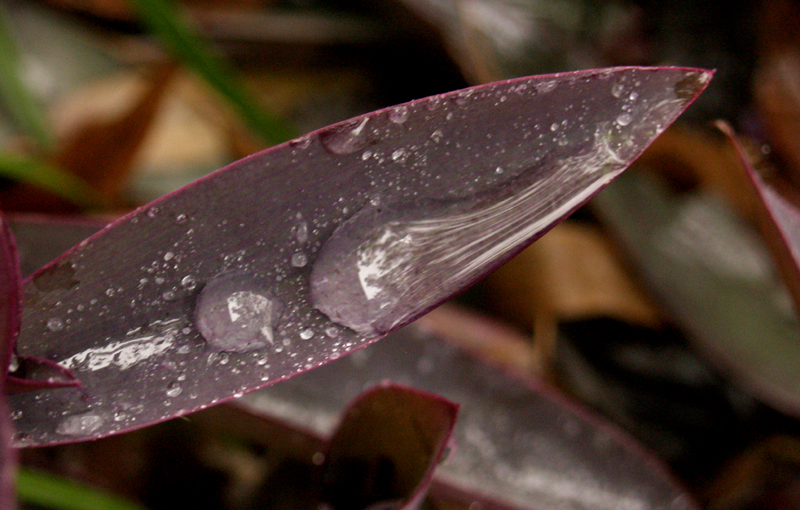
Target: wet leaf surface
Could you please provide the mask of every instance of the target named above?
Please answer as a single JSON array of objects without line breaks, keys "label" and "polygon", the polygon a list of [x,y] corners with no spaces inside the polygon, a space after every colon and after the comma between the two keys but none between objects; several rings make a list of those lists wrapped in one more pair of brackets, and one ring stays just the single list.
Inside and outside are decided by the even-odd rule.
[{"label": "wet leaf surface", "polygon": [[[83,384],[82,390],[64,389],[12,396],[20,445],[50,444],[100,437],[194,411],[310,369],[373,342],[408,323],[505,262],[604,187],[694,100],[710,80],[711,72],[681,68],[619,68],[517,79],[423,99],[337,124],[240,161],[127,215],[27,279],[18,354],[57,362],[74,371]],[[46,326],[56,319],[64,324],[57,332]]]},{"label": "wet leaf surface", "polygon": [[336,427],[337,417],[360,392],[387,379],[437,394],[461,405],[454,432],[455,448],[435,472],[431,492],[439,497],[466,504],[479,500],[486,508],[572,508],[576,509],[659,508],[683,509],[696,508],[690,497],[667,475],[662,465],[623,434],[567,401],[553,390],[537,381],[499,369],[411,325],[363,350],[280,384],[251,393],[238,401],[265,415],[325,437]]}]

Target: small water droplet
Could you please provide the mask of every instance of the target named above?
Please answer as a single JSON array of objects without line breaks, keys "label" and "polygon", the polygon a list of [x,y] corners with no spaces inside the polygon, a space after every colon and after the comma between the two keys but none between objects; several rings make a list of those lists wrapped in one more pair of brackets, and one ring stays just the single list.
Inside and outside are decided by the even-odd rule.
[{"label": "small water droplet", "polygon": [[229,274],[212,279],[201,291],[195,310],[195,323],[198,330],[212,348],[221,351],[243,352],[261,348],[274,343],[273,331],[277,324],[283,309],[282,303],[273,297],[271,293],[251,277],[241,274]]},{"label": "small water droplet", "polygon": [[373,153],[371,150],[367,150],[362,153],[361,159],[364,161],[366,161],[372,157]]},{"label": "small water droplet", "polygon": [[18,409],[11,412],[11,416],[12,420],[16,420],[20,419],[23,415],[23,411]]},{"label": "small water droplet", "polygon": [[389,110],[388,116],[390,121],[397,124],[401,124],[405,122],[408,118],[409,114],[408,108],[405,106],[398,106]]},{"label": "small water droplet", "polygon": [[176,293],[172,290],[167,290],[162,293],[162,298],[167,301],[170,301],[175,299],[176,297]]},{"label": "small water droplet", "polygon": [[632,117],[629,113],[624,113],[619,115],[616,119],[616,123],[620,125],[621,126],[627,126],[632,121]]},{"label": "small water droplet", "polygon": [[47,320],[46,327],[51,331],[55,332],[63,330],[64,325],[63,321],[59,318],[55,317]]},{"label": "small water droplet", "polygon": [[615,82],[612,86],[611,91],[612,95],[617,98],[620,98],[624,92],[624,86],[623,84],[619,82]]},{"label": "small water droplet", "polygon": [[400,148],[396,150],[391,154],[391,159],[396,162],[402,162],[406,160],[408,156],[406,150],[402,148]]},{"label": "small water droplet", "polygon": [[121,422],[126,420],[129,416],[126,412],[121,411],[117,411],[114,413],[113,420],[116,422]]},{"label": "small water droplet", "polygon": [[114,296],[116,292],[114,288],[108,288],[107,290],[106,288],[105,294],[110,297]]},{"label": "small water droplet", "polygon": [[163,261],[168,261],[174,258],[175,254],[171,251],[169,251],[165,253],[163,259],[165,260]]},{"label": "small water droplet", "polygon": [[176,381],[175,381],[168,384],[166,394],[169,397],[176,397],[181,394],[183,390],[180,384]]},{"label": "small water droplet", "polygon": [[549,80],[551,81],[547,81],[536,83],[534,86],[537,92],[542,94],[550,92],[555,89],[557,85],[557,81],[553,80]]},{"label": "small water droplet", "polygon": [[296,238],[299,243],[305,243],[308,239],[308,226],[307,222],[300,220],[296,226],[295,235]]},{"label": "small water droplet", "polygon": [[85,436],[91,434],[99,429],[102,425],[104,421],[102,417],[96,414],[91,412],[70,416],[59,423],[55,430],[56,434],[68,436]]},{"label": "small water droplet", "polygon": [[165,282],[165,278],[160,276],[154,278],[155,283],[159,285],[163,284]]},{"label": "small water droplet", "polygon": [[300,333],[300,337],[305,340],[311,339],[314,335],[314,331],[312,329],[308,328],[303,330]]},{"label": "small water droplet", "polygon": [[332,326],[328,326],[325,330],[325,334],[330,338],[334,338],[338,336],[339,332],[336,327]]},{"label": "small water droplet", "polygon": [[555,122],[551,124],[550,129],[553,132],[559,129],[560,125],[559,123]]},{"label": "small water droplet", "polygon": [[185,223],[187,220],[188,219],[186,214],[181,213],[176,216],[176,223],[181,224]]},{"label": "small water droplet", "polygon": [[442,131],[440,130],[435,130],[431,135],[430,137],[434,142],[439,143],[442,139],[444,135]]},{"label": "small water droplet", "polygon": [[362,150],[368,145],[370,141],[365,128],[369,120],[368,116],[360,120],[357,119],[328,129],[320,133],[319,137],[321,143],[325,149],[334,154],[341,155],[351,154],[351,153]]},{"label": "small water droplet", "polygon": [[441,98],[438,96],[433,96],[427,99],[429,100],[426,103],[426,109],[429,111],[434,111],[438,109],[441,105]]},{"label": "small water droplet", "polygon": [[300,268],[306,265],[308,260],[306,255],[302,252],[296,252],[291,258],[291,262],[292,266]]},{"label": "small water droplet", "polygon": [[631,101],[635,101],[639,96],[638,92],[633,91],[629,96],[629,100]]},{"label": "small water droplet", "polygon": [[229,355],[227,353],[223,352],[221,353],[220,353],[217,359],[220,365],[226,365],[229,363],[230,359]]},{"label": "small water droplet", "polygon": [[182,278],[181,282],[181,286],[188,290],[192,290],[196,287],[197,283],[197,282],[194,276],[190,275],[187,275]]},{"label": "small water droplet", "polygon": [[256,363],[260,366],[265,366],[268,361],[268,357],[266,354],[262,354],[258,356]]},{"label": "small water droplet", "polygon": [[498,166],[497,168],[496,166],[495,173],[498,174],[502,174],[504,173],[504,169],[502,167]]},{"label": "small water droplet", "polygon": [[154,206],[147,210],[147,216],[152,218],[156,216],[159,212],[159,208],[156,206]]},{"label": "small water droplet", "polygon": [[[182,355],[188,354],[192,351],[188,345],[181,345],[177,350],[178,353]],[[184,328],[184,333],[188,333],[185,330],[189,328]]]}]

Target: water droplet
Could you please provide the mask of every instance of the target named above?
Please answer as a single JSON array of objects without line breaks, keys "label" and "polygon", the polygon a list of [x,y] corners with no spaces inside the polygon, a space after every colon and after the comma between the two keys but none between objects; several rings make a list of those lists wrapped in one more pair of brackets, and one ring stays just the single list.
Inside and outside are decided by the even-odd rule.
[{"label": "water droplet", "polygon": [[183,390],[180,384],[176,381],[175,381],[168,384],[166,394],[169,397],[176,397],[181,394]]},{"label": "water droplet", "polygon": [[195,311],[195,321],[196,327],[212,348],[221,351],[243,352],[265,347],[274,343],[273,333],[281,314],[283,306],[281,302],[273,297],[271,293],[251,277],[240,274],[232,274],[218,277],[210,281],[201,291]]},{"label": "water droplet", "polygon": [[185,223],[187,220],[188,219],[186,214],[181,213],[176,216],[176,223],[181,224]]},{"label": "water droplet", "polygon": [[[560,171],[545,179],[520,181],[512,194],[446,201],[413,201],[396,204],[368,204],[337,227],[316,255],[310,278],[310,295],[313,306],[335,322],[368,337],[387,333],[446,298],[448,291],[479,275],[490,259],[502,256],[517,247],[520,240],[529,239],[551,222],[561,217],[608,181],[608,176],[622,170],[624,163],[608,145],[607,132],[597,129],[592,150],[564,159],[557,164]],[[565,179],[592,179],[580,194],[559,194]],[[544,209],[540,207],[542,192],[559,197]]]},{"label": "water droplet", "polygon": [[619,82],[615,82],[612,86],[611,91],[612,95],[617,98],[620,98],[624,92],[624,86],[623,84]]},{"label": "water droplet", "polygon": [[300,336],[303,340],[307,340],[310,339],[314,336],[314,332],[312,329],[308,328],[306,329],[305,329],[300,332]]},{"label": "water droplet", "polygon": [[550,92],[556,88],[557,84],[557,80],[552,80],[550,81],[540,82],[535,84],[536,91],[542,94]]},{"label": "water droplet", "polygon": [[94,413],[91,412],[82,414],[70,416],[59,423],[55,430],[57,434],[68,436],[86,436],[98,430],[102,425],[104,421],[102,417]]},{"label": "water droplet", "polygon": [[172,290],[167,290],[162,293],[162,298],[167,301],[170,301],[175,299],[176,297],[176,293]]},{"label": "water droplet", "polygon": [[268,361],[268,356],[265,354],[263,354],[258,356],[256,363],[260,366],[265,366]]},{"label": "water droplet", "polygon": [[308,226],[307,222],[300,220],[296,227],[295,234],[296,238],[299,243],[305,243],[308,239]]},{"label": "water droplet", "polygon": [[442,139],[444,135],[442,131],[440,130],[435,130],[431,135],[430,137],[434,142],[439,143]]},{"label": "water droplet", "polygon": [[230,359],[229,355],[227,353],[223,352],[222,351],[217,358],[220,365],[226,365],[229,363]]},{"label": "water droplet", "polygon": [[433,96],[429,98],[425,105],[427,110],[430,111],[434,111],[438,109],[441,105],[441,98],[438,96]]},{"label": "water droplet", "polygon": [[393,161],[397,161],[401,162],[404,161],[407,157],[406,149],[400,148],[396,150],[391,154],[391,158]]},{"label": "water droplet", "polygon": [[361,159],[364,161],[366,161],[372,157],[373,153],[371,150],[367,150],[362,153]]},{"label": "water droplet", "polygon": [[405,122],[408,118],[409,114],[408,108],[405,106],[398,106],[389,110],[388,115],[390,121],[397,124],[401,124]]},{"label": "water droplet", "polygon": [[502,174],[504,173],[504,169],[502,167],[498,166],[497,168],[496,166],[495,173],[498,174]]},{"label": "water droplet", "polygon": [[619,115],[616,119],[616,123],[620,125],[621,126],[627,126],[632,121],[632,117],[629,113],[624,113]]},{"label": "water droplet", "polygon": [[325,330],[325,334],[330,338],[334,338],[338,336],[339,332],[336,327],[332,326],[328,326]]},{"label": "water droplet", "polygon": [[114,414],[113,418],[115,422],[121,422],[126,420],[129,416],[126,412],[120,411],[116,411]]},{"label": "water droplet", "polygon": [[153,218],[159,213],[159,208],[156,206],[154,206],[147,210],[147,216]]},{"label": "water droplet", "polygon": [[154,278],[155,283],[159,285],[165,283],[165,278],[160,276]]},{"label": "water droplet", "polygon": [[195,277],[191,275],[187,275],[182,278],[181,282],[181,286],[188,290],[192,290],[196,287],[197,283]]},{"label": "water droplet", "polygon": [[633,91],[629,96],[629,100],[632,101],[636,101],[634,100],[638,99],[639,95],[637,92]]},{"label": "water droplet", "polygon": [[116,292],[114,288],[108,288],[105,292],[106,295],[110,297],[114,296]]},{"label": "water droplet", "polygon": [[169,251],[165,253],[163,259],[165,260],[163,261],[168,261],[174,258],[175,254],[171,251]]},{"label": "water droplet", "polygon": [[559,123],[555,122],[551,124],[550,129],[553,132],[559,129],[560,125]]},{"label": "water droplet", "polygon": [[341,155],[349,154],[365,149],[370,141],[365,128],[369,120],[368,116],[360,120],[357,119],[328,129],[319,134],[320,141],[325,149],[334,154]]},{"label": "water droplet", "polygon": [[300,268],[306,265],[308,260],[306,255],[302,252],[296,252],[291,258],[291,262],[292,266]]},{"label": "water droplet", "polygon": [[63,330],[64,325],[63,321],[59,318],[55,317],[47,320],[46,327],[51,331],[55,332]]},{"label": "water droplet", "polygon": [[11,416],[12,420],[16,420],[20,419],[23,415],[23,411],[18,409],[11,412]]},{"label": "water droplet", "polygon": [[474,89],[466,89],[457,93],[455,100],[456,104],[463,105],[467,103],[469,99],[474,93]]}]

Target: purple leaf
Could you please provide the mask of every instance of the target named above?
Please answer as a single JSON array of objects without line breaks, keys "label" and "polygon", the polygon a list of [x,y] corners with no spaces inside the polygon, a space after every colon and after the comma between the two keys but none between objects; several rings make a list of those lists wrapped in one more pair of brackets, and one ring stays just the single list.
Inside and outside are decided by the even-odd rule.
[{"label": "purple leaf", "polygon": [[760,209],[760,227],[782,274],[785,282],[794,299],[796,308],[800,311],[800,209],[784,197],[775,189],[763,181],[761,177],[755,169],[752,161],[739,142],[731,127],[725,123],[719,121],[716,126],[725,133],[734,146],[755,193]]},{"label": "purple leaf", "polygon": [[31,357],[17,357],[13,365],[14,369],[7,378],[5,384],[5,390],[7,394],[12,395],[31,391],[69,387],[79,388],[81,384],[73,372],[52,361],[44,359]]},{"label": "purple leaf", "polygon": [[5,218],[0,213],[0,266],[0,316],[0,328],[2,328],[2,338],[0,338],[0,375],[5,381],[13,355],[15,342],[20,326],[21,280],[20,276],[16,246],[8,224]]},{"label": "purple leaf", "polygon": [[551,388],[528,377],[510,373],[477,359],[448,343],[424,333],[414,323],[367,348],[315,370],[243,397],[238,403],[277,420],[323,436],[329,435],[336,428],[336,419],[362,389],[388,379],[440,395],[461,405],[454,432],[455,448],[435,472],[431,495],[462,503],[478,501],[487,508],[523,509],[570,508],[578,510],[604,508],[654,508],[697,509],[688,493],[682,490],[660,462],[622,432],[568,401]]},{"label": "purple leaf", "polygon": [[328,445],[323,466],[322,488],[323,500],[333,508],[410,509],[417,508],[424,498],[431,481],[434,469],[442,457],[454,425],[458,406],[439,397],[386,382],[360,396],[348,410]]},{"label": "purple leaf", "polygon": [[[75,370],[85,389],[63,389],[11,397],[11,407],[23,413],[16,425],[31,446],[95,438],[185,414],[305,371],[359,348],[408,323],[506,261],[603,188],[694,100],[707,84],[712,72],[686,68],[618,68],[516,79],[423,99],[346,121],[234,163],[113,223],[26,280],[19,355],[45,358]],[[52,331],[46,325],[56,318],[64,323],[62,330]]]},{"label": "purple leaf", "polygon": [[[20,322],[19,318],[21,291],[16,247],[6,219],[0,213],[0,328],[2,328],[2,337],[0,337],[0,362],[2,366],[2,380],[5,381],[8,371]],[[11,447],[12,435],[13,431],[10,417],[5,400],[5,390],[0,395],[0,508],[6,509],[16,509],[14,480],[16,461],[16,453]]]}]

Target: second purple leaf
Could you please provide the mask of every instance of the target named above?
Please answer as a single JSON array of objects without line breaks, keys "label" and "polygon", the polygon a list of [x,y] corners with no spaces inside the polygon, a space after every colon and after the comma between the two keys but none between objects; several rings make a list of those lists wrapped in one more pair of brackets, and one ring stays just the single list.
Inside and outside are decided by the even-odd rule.
[{"label": "second purple leaf", "polygon": [[19,354],[53,361],[75,371],[84,387],[12,396],[20,445],[43,445],[101,437],[189,413],[306,371],[373,342],[413,320],[499,266],[593,196],[638,156],[706,88],[712,72],[685,68],[616,68],[515,79],[422,99],[343,122],[241,160],[118,220],[33,275],[24,285],[25,305],[19,343]]}]

